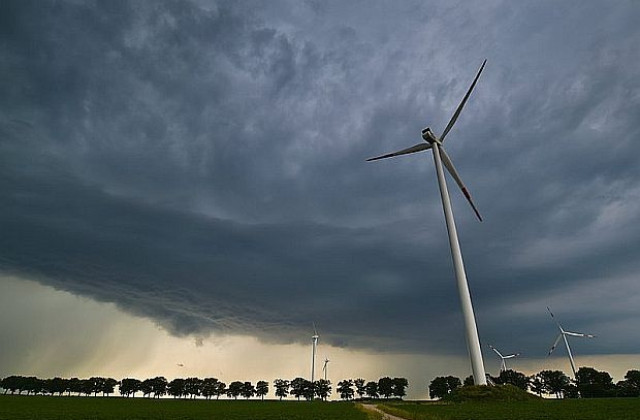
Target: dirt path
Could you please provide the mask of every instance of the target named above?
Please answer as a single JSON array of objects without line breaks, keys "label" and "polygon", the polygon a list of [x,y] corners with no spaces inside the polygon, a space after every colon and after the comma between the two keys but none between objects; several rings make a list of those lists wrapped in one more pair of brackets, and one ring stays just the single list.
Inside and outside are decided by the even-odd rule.
[{"label": "dirt path", "polygon": [[372,404],[362,404],[362,406],[366,409],[371,411],[375,411],[382,414],[382,419],[385,420],[406,420],[406,419],[386,413],[381,410],[374,405]]}]

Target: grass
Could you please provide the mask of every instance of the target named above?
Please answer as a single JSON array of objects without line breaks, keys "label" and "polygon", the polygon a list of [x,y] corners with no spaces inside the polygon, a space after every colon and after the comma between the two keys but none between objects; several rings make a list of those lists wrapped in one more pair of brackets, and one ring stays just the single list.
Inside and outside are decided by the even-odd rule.
[{"label": "grass", "polygon": [[361,404],[357,404],[356,407],[367,415],[367,420],[384,420],[384,415],[382,412],[378,411],[374,411],[366,408]]},{"label": "grass", "polygon": [[443,402],[401,402],[380,404],[380,408],[387,412],[407,419],[424,420],[604,420],[637,420],[640,415],[640,398],[612,398],[610,399],[576,399],[554,400],[504,401],[471,401],[459,403]]},{"label": "grass", "polygon": [[123,398],[63,397],[0,395],[0,420],[25,420],[30,419],[47,420],[106,420],[119,419],[142,420],[189,420],[193,419],[232,420],[368,420],[367,414],[357,409],[354,403],[335,402],[259,401],[255,400],[245,401],[229,401],[183,400],[163,399],[157,400],[142,398]]},{"label": "grass", "polygon": [[457,389],[443,399],[443,401],[452,402],[491,402],[524,401],[541,400],[541,398],[512,385],[508,384],[507,385],[489,386],[465,386]]},{"label": "grass", "polygon": [[[0,420],[22,420],[26,419],[59,420],[108,420],[115,419],[148,420],[188,420],[192,419],[233,420],[370,420],[380,419],[379,415],[359,410],[356,404],[341,402],[324,403],[320,402],[272,401],[231,401],[179,400],[167,399],[155,400],[142,398],[128,399],[116,397],[109,398],[75,397],[23,396],[0,395]],[[442,402],[393,402],[379,401],[379,407],[388,412],[407,419],[424,420],[633,420],[639,419],[640,407],[640,398],[543,400],[535,399],[529,400]]]}]

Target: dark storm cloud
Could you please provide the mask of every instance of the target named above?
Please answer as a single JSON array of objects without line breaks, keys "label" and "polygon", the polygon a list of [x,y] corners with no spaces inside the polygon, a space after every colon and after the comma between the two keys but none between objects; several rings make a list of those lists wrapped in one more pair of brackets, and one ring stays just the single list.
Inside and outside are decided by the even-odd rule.
[{"label": "dark storm cloud", "polygon": [[[589,348],[603,353],[636,351],[639,339],[594,329],[634,325],[639,314],[629,297],[640,293],[632,278],[638,270],[640,177],[636,142],[640,133],[640,87],[637,81],[638,8],[630,4],[579,3],[468,4],[287,2],[269,3],[222,2],[4,2],[0,61],[7,71],[1,81],[0,147],[2,192],[0,262],[5,271],[26,274],[55,287],[117,304],[130,312],[151,317],[177,335],[217,330],[256,334],[267,340],[290,341],[314,320],[322,327],[324,339],[342,345],[411,350],[464,351],[461,320],[431,155],[364,164],[366,157],[415,144],[425,123],[441,133],[483,58],[489,58],[486,70],[446,145],[486,220],[480,225],[450,184],[482,339],[542,353],[555,334],[544,306],[551,305],[572,327],[605,336]],[[598,305],[602,293],[618,304]]]}]

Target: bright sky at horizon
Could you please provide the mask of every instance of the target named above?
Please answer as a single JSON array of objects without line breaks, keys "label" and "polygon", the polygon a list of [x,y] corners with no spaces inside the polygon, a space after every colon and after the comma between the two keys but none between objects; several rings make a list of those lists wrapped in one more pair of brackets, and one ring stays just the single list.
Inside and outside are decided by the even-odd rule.
[{"label": "bright sky at horizon", "polygon": [[[249,336],[218,335],[175,337],[151,321],[124,313],[112,304],[96,302],[23,279],[2,276],[0,283],[0,302],[4,315],[0,320],[3,337],[21,351],[0,355],[4,372],[1,376],[17,375],[50,378],[58,376],[66,378],[99,376],[112,377],[118,380],[129,377],[143,380],[161,375],[168,379],[192,377],[215,377],[225,382],[267,380],[271,386],[268,397],[273,398],[273,380],[280,378],[290,380],[296,377],[310,378],[311,342],[282,344],[266,343]],[[435,377],[452,375],[463,379],[470,374],[467,357],[461,356],[409,354],[345,349],[324,344],[321,335],[319,344],[316,370],[322,378],[322,364],[325,358],[330,358],[327,377],[335,386],[340,380],[362,378],[370,382],[384,376],[409,378],[408,399],[428,399],[428,383]],[[578,356],[579,366],[595,366],[610,373],[616,382],[637,364],[638,355]],[[559,369],[570,375],[570,366],[562,348],[552,359],[522,355],[517,359],[508,360],[508,367],[530,375],[545,369]],[[25,303],[32,308],[39,308],[22,321],[29,327],[29,335],[22,334],[11,326],[22,315]],[[485,364],[490,374],[498,376],[500,360],[485,351]],[[331,399],[340,398],[333,392]],[[41,351],[46,342],[47,352]]]},{"label": "bright sky at horizon", "polygon": [[566,329],[595,334],[596,339],[572,341],[577,363],[608,371],[618,379],[639,365],[640,271],[640,63],[638,57],[640,6],[634,2],[551,2],[325,1],[219,2],[206,0],[137,2],[13,1],[2,2],[0,57],[0,322],[0,374],[141,376],[190,374],[266,380],[310,375],[312,322],[320,332],[317,372],[326,354],[333,379],[405,375],[410,381],[410,397],[422,397],[432,376],[448,374],[464,377],[470,373],[459,303],[431,152],[368,163],[364,159],[417,144],[424,126],[440,135],[484,59],[488,63],[447,142],[447,149],[485,220],[479,223],[452,180],[448,181],[488,372],[495,374],[500,363],[486,344],[524,356],[509,363],[529,374],[551,366],[570,372],[563,348],[545,358],[558,330],[545,310],[548,305]]}]

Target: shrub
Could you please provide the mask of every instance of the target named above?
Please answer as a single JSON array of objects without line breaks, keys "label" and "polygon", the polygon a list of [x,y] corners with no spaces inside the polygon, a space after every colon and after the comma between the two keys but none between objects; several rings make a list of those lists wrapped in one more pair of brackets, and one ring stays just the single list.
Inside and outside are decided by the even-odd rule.
[{"label": "shrub", "polygon": [[498,385],[494,386],[480,385],[467,386],[458,388],[449,395],[443,398],[443,400],[455,402],[476,401],[484,401],[488,402],[495,401],[523,401],[540,399],[540,398],[512,385],[509,384],[505,385]]}]

